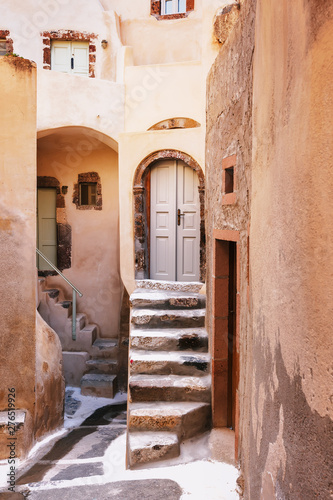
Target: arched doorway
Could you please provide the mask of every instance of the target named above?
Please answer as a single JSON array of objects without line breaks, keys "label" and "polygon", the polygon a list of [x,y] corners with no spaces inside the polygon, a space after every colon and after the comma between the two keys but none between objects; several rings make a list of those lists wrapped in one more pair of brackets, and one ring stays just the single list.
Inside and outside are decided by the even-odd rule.
[{"label": "arched doorway", "polygon": [[[136,279],[157,279],[169,281],[205,281],[205,237],[204,214],[204,175],[201,168],[195,160],[185,153],[174,150],[162,150],[154,153],[145,158],[137,168],[134,178],[134,185],[135,263]],[[184,262],[184,249],[189,258]],[[160,219],[161,227],[159,227],[158,218]]]}]

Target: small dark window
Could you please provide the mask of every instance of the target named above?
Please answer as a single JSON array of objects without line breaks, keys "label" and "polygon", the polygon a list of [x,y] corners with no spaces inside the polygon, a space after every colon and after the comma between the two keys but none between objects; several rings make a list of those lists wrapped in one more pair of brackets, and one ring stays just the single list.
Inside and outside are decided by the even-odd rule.
[{"label": "small dark window", "polygon": [[83,206],[96,206],[97,200],[97,183],[95,182],[84,182],[79,184],[80,190],[80,205]]},{"label": "small dark window", "polygon": [[226,194],[233,193],[234,191],[234,167],[230,167],[225,169],[225,192]]},{"label": "small dark window", "polygon": [[6,55],[7,51],[7,44],[6,40],[0,39],[0,56],[2,56]]}]

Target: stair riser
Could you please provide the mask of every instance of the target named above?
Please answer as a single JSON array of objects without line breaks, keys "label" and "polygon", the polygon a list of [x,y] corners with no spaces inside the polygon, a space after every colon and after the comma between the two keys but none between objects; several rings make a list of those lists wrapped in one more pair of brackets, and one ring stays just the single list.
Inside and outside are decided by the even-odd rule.
[{"label": "stair riser", "polygon": [[168,309],[172,310],[173,309],[177,310],[184,309],[194,309],[205,308],[206,302],[204,297],[200,298],[184,298],[178,299],[174,298],[166,300],[153,301],[142,299],[135,299],[131,301],[132,307],[136,309],[143,309],[147,308],[152,309]]},{"label": "stair riser", "polygon": [[153,416],[139,416],[130,414],[129,419],[129,431],[168,431],[176,433],[180,439],[186,439],[204,432],[210,428],[211,422],[211,411],[210,406],[204,406],[185,415],[174,415],[151,417]]},{"label": "stair riser", "polygon": [[208,374],[210,369],[210,364],[203,361],[193,361],[178,363],[180,362],[166,361],[131,361],[130,366],[130,374],[168,375],[172,374],[176,375],[193,376],[203,376]]},{"label": "stair riser", "polygon": [[145,448],[133,450],[130,449],[128,454],[129,458],[130,466],[132,467],[136,465],[152,462],[174,458],[180,456],[180,446],[179,442],[166,446],[167,445],[162,445],[146,449]]},{"label": "stair riser", "polygon": [[180,317],[169,315],[163,316],[154,316],[142,318],[133,316],[132,319],[132,324],[137,328],[195,328],[204,327],[205,323],[205,317]]},{"label": "stair riser", "polygon": [[208,348],[208,337],[201,337],[195,334],[186,334],[180,337],[174,338],[157,337],[141,336],[136,336],[134,331],[131,340],[131,349],[158,351],[184,351],[189,350],[199,352],[207,352]]},{"label": "stair riser", "polygon": [[191,389],[187,387],[171,387],[166,388],[162,387],[141,387],[130,383],[130,396],[132,402],[170,401],[179,401],[206,402],[210,402],[210,390],[206,389],[201,390]]},{"label": "stair riser", "polygon": [[107,374],[117,374],[118,370],[118,368],[117,364],[111,364],[113,365],[105,364],[91,364],[87,363],[86,366],[86,371],[89,372],[96,372],[96,371]]}]

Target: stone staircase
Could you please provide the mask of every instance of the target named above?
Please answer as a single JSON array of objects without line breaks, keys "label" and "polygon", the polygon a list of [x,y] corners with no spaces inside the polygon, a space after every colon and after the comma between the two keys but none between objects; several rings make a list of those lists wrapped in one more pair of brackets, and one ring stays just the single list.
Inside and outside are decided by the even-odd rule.
[{"label": "stone staircase", "polygon": [[192,437],[207,430],[210,426],[211,418],[210,400],[211,396],[210,359],[208,352],[208,339],[205,327],[205,296],[192,291],[186,283],[186,291],[179,290],[181,284],[177,282],[178,291],[139,288],[131,295],[130,300],[132,308],[131,321],[129,363],[129,383],[127,460],[130,467],[149,462],[176,457],[180,454],[180,444],[182,440]]},{"label": "stone staircase", "polygon": [[88,323],[86,315],[82,313],[77,313],[76,320],[76,341],[72,340],[72,302],[64,299],[61,290],[54,288],[50,289],[46,288],[45,278],[38,278],[38,310],[43,318],[59,336],[62,345],[64,374],[66,385],[81,386],[81,394],[94,396],[113,398],[117,390],[117,379],[118,365],[117,361],[118,347],[118,339],[106,339],[98,338],[98,325]]}]

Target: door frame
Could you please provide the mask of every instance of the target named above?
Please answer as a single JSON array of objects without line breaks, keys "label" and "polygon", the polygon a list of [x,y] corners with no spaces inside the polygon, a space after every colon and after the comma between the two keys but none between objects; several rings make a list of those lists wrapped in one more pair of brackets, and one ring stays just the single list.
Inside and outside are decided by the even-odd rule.
[{"label": "door frame", "polygon": [[200,223],[200,281],[204,283],[206,271],[205,232],[205,222],[204,218],[205,210],[205,191],[204,174],[199,164],[189,155],[183,152],[175,150],[160,150],[149,155],[139,164],[134,174],[133,191],[134,229],[135,270],[135,279],[150,279],[149,245],[150,235],[149,207],[150,193],[150,170],[155,162],[166,159],[181,160],[197,173],[199,181]]},{"label": "door frame", "polygon": [[[37,188],[55,188],[57,193],[56,202],[56,215],[57,237],[57,266],[60,271],[71,268],[72,237],[72,230],[69,224],[63,222],[63,213],[65,209],[65,198],[61,191],[61,186],[59,181],[55,177],[47,176],[37,176]],[[58,274],[52,270],[46,270],[44,271],[38,271],[38,276],[52,276]]]},{"label": "door frame", "polygon": [[[239,416],[240,412],[239,403],[240,323],[240,232],[235,230],[223,230],[213,229],[213,265],[212,288],[212,395],[212,405],[213,427],[219,428],[224,427],[232,427],[235,433],[235,455],[236,461],[238,456],[239,430]],[[230,297],[231,293],[235,296]]]}]

